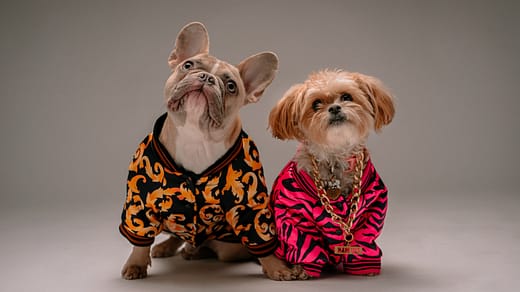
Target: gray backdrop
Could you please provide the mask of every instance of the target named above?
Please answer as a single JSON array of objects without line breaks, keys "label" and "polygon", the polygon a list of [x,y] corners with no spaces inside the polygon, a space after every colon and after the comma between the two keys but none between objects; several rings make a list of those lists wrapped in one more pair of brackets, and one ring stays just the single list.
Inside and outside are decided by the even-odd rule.
[{"label": "gray backdrop", "polygon": [[269,185],[293,152],[296,144],[274,140],[266,129],[269,110],[290,86],[305,79],[310,72],[324,68],[342,68],[379,77],[390,89],[398,101],[395,121],[379,135],[372,135],[369,145],[376,165],[394,196],[417,195],[426,191],[461,190],[473,192],[513,189],[520,177],[517,167],[520,161],[519,149],[520,101],[518,90],[520,71],[520,6],[517,1],[318,1],[229,1],[139,1],[2,1],[0,12],[0,95],[2,102],[0,115],[2,208],[10,208],[11,204],[45,203],[51,200],[119,200],[122,196],[128,162],[138,143],[151,128],[155,118],[164,111],[162,89],[169,72],[166,62],[177,33],[182,26],[191,21],[203,21],[209,30],[211,53],[234,64],[257,51],[271,50],[279,54],[280,72],[259,103],[243,109],[244,128],[254,137],[259,145]]},{"label": "gray backdrop", "polygon": [[126,170],[132,154],[141,140],[151,129],[153,122],[165,109],[163,103],[163,85],[169,73],[166,61],[180,27],[192,21],[202,21],[209,29],[211,53],[234,64],[257,51],[270,50],[278,54],[280,61],[279,73],[261,101],[242,110],[244,127],[256,141],[260,149],[269,187],[279,170],[294,153],[295,143],[274,140],[267,130],[267,119],[270,109],[290,86],[305,79],[310,72],[324,68],[342,68],[379,77],[390,89],[398,101],[395,121],[379,135],[372,135],[369,144],[375,165],[389,188],[392,206],[409,201],[419,204],[429,202],[436,196],[450,204],[453,195],[462,203],[485,198],[485,212],[500,213],[493,203],[506,198],[518,207],[519,155],[520,97],[518,93],[520,70],[520,1],[278,1],[2,1],[0,5],[0,136],[1,227],[5,230],[17,220],[4,214],[26,215],[40,209],[58,213],[67,208],[70,215],[83,209],[108,220],[108,225],[115,234],[125,193]]}]

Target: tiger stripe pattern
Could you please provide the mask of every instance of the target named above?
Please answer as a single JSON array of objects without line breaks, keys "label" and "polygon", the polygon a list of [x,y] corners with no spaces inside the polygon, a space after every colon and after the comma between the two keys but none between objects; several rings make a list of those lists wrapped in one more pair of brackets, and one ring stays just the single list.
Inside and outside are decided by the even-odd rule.
[{"label": "tiger stripe pattern", "polygon": [[[386,215],[387,209],[387,189],[374,167],[369,157],[362,176],[359,208],[351,230],[354,236],[351,246],[357,246],[362,247],[363,252],[358,255],[354,254],[340,255],[334,253],[334,247],[345,245],[342,229],[336,224],[325,210],[317,194],[317,188],[311,176],[303,170],[298,170],[296,161],[290,161],[283,169],[275,180],[272,190],[272,202],[275,215],[276,229],[280,243],[274,255],[292,264],[301,265],[308,275],[315,278],[320,277],[324,271],[338,271],[355,275],[376,275],[380,273],[382,252],[375,241],[381,233]],[[346,219],[350,212],[348,204],[352,195],[347,196],[340,196],[335,200],[330,200],[335,213]]]}]

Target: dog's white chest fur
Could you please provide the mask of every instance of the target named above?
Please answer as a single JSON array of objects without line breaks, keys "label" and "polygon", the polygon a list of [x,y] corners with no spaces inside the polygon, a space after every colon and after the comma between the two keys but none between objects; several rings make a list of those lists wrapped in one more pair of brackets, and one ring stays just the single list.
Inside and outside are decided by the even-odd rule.
[{"label": "dog's white chest fur", "polygon": [[185,125],[177,127],[177,133],[179,138],[176,141],[176,162],[186,169],[198,174],[200,174],[226,153],[227,150],[224,142],[216,142],[212,141],[196,126],[191,123],[186,123]]}]

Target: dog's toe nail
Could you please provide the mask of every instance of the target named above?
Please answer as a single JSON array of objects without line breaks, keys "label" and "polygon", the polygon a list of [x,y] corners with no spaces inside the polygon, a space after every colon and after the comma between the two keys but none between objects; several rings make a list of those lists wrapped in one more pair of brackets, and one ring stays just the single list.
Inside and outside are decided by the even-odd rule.
[{"label": "dog's toe nail", "polygon": [[122,277],[127,280],[139,279],[146,278],[147,276],[147,272],[146,267],[131,266],[126,269],[122,271]]}]

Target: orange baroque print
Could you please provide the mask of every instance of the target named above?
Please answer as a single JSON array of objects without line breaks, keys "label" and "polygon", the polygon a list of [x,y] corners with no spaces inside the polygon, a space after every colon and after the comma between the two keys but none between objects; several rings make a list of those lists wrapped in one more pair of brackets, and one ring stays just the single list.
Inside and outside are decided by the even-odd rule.
[{"label": "orange baroque print", "polygon": [[131,194],[136,194],[140,192],[139,188],[138,188],[137,184],[140,180],[142,183],[146,183],[146,179],[145,176],[141,175],[137,175],[128,180],[127,186],[128,188],[128,195],[127,199],[130,199]]},{"label": "orange baroque print", "polygon": [[245,224],[240,221],[241,217],[240,213],[242,213],[245,211],[246,207],[241,205],[237,205],[228,212],[227,211],[226,218],[227,220],[230,224],[237,234],[243,231],[249,231],[251,227],[251,224]]},{"label": "orange baroque print", "polygon": [[183,200],[187,201],[191,203],[195,202],[195,195],[194,195],[192,190],[188,188],[184,182],[180,184],[180,188],[178,188],[178,193],[177,191],[176,195],[179,200]]},{"label": "orange baroque print", "polygon": [[199,214],[202,221],[208,226],[208,230],[207,232],[211,233],[211,232],[216,225],[215,223],[222,221],[224,218],[224,213],[220,205],[207,205],[203,207],[200,210]]},{"label": "orange baroque print", "polygon": [[272,212],[268,209],[264,209],[257,213],[255,217],[255,224],[257,231],[257,232],[261,239],[267,240],[275,235],[275,226],[272,220],[274,219]]},{"label": "orange baroque print", "polygon": [[[169,220],[165,225],[166,225],[166,229],[177,237],[181,239],[186,241],[191,244],[196,244],[194,237],[195,229],[193,224],[189,224],[185,225],[177,223],[174,222]],[[178,220],[181,221],[185,221],[183,220]],[[176,214],[179,215],[181,214]]]},{"label": "orange baroque print", "polygon": [[129,166],[129,170],[132,171],[137,172],[138,168],[142,167],[142,158],[144,154],[145,150],[149,145],[152,140],[150,135],[139,145],[139,146],[134,155],[132,161]]},{"label": "orange baroque print", "polygon": [[170,214],[165,222],[165,223],[167,230],[168,230],[173,233],[186,233],[187,231],[186,227],[183,225],[178,223],[178,222],[182,222],[186,220],[186,218],[184,214]]},{"label": "orange baroque print", "polygon": [[247,191],[247,200],[248,198],[247,205],[254,209],[266,209],[268,206],[268,196],[266,192],[258,192],[258,176],[251,172],[247,172],[243,177],[242,181],[247,184],[249,182],[249,187]]},{"label": "orange baroque print", "polygon": [[242,172],[241,170],[235,171],[232,166],[231,164],[228,169],[227,175],[226,178],[226,184],[224,188],[224,192],[225,191],[231,190],[236,199],[235,200],[236,203],[240,203],[243,199],[244,191],[244,187],[240,180],[241,175],[242,177]]},{"label": "orange baroque print", "polygon": [[[260,170],[262,167],[262,165],[259,160],[259,154],[255,147],[252,151],[251,148],[250,150],[252,141],[248,139],[244,141],[244,147],[245,161],[252,169],[254,171]],[[252,152],[252,156],[251,154],[250,152]]]},{"label": "orange baroque print", "polygon": [[157,228],[158,222],[152,218],[151,222],[156,223],[146,226],[145,221],[130,214],[134,213],[138,213],[142,210],[141,206],[132,205],[128,207],[129,211],[128,215],[126,219],[126,225],[130,228],[132,232],[139,236],[145,237],[149,234],[157,235],[161,230]]},{"label": "orange baroque print", "polygon": [[256,175],[252,172],[247,172],[242,178],[242,182],[248,185],[247,194],[250,201],[251,199],[251,198],[255,197],[257,193],[258,180]]},{"label": "orange baroque print", "polygon": [[161,183],[163,187],[164,186],[165,186],[167,182],[164,177],[164,170],[161,164],[156,162],[157,163],[154,163],[153,169],[150,161],[148,157],[144,156],[143,159],[147,175],[152,181]]},{"label": "orange baroque print", "polygon": [[166,212],[171,209],[173,204],[172,195],[178,192],[179,188],[171,188],[167,189],[158,189],[147,195],[147,206],[153,206],[154,209],[157,209],[157,212]]},{"label": "orange baroque print", "polygon": [[133,244],[139,246],[148,246],[152,244],[156,235],[164,230],[172,235],[197,247],[209,239],[216,239],[234,242],[242,242],[251,254],[262,257],[273,253],[277,241],[272,229],[273,218],[269,208],[269,199],[262,166],[258,159],[258,151],[255,145],[243,131],[228,152],[212,167],[200,174],[185,171],[171,157],[160,142],[158,129],[162,129],[166,114],[157,120],[154,131],[141,142],[130,163],[127,181],[126,199],[121,217],[120,232]]},{"label": "orange baroque print", "polygon": [[202,195],[204,196],[205,201],[209,204],[219,204],[220,202],[219,193],[220,195],[220,188],[219,183],[220,177],[217,176],[212,179],[208,181],[206,185],[202,191]]}]

